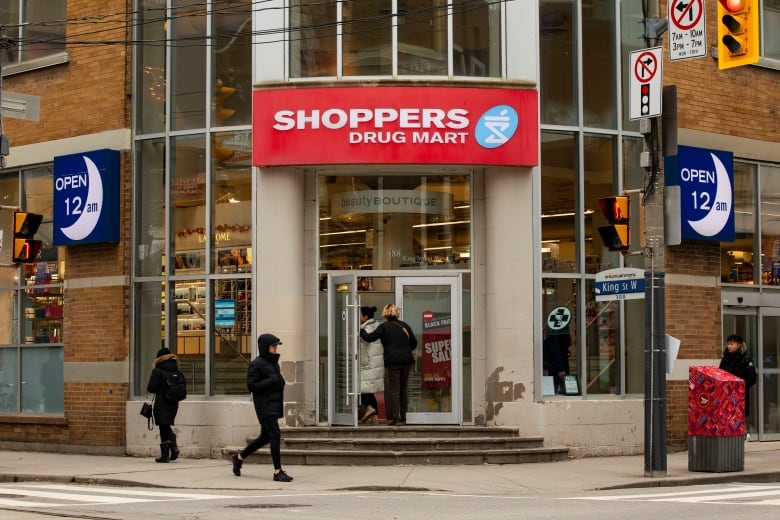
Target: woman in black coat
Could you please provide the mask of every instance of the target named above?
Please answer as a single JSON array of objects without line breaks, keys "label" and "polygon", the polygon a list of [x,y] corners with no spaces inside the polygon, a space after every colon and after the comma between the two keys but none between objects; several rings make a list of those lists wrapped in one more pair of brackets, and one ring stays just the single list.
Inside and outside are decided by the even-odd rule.
[{"label": "woman in black coat", "polygon": [[727,345],[723,352],[723,356],[718,367],[744,380],[745,384],[745,415],[748,416],[750,408],[749,405],[749,389],[757,382],[757,372],[753,360],[747,353],[747,347],[742,337],[735,334],[727,336]]},{"label": "woman in black coat", "polygon": [[281,373],[277,349],[282,343],[280,339],[272,334],[261,334],[258,338],[258,348],[259,354],[252,362],[248,368],[247,375],[247,386],[253,397],[255,411],[261,427],[260,435],[249,443],[239,454],[232,455],[233,471],[234,475],[240,476],[243,462],[246,458],[266,444],[270,444],[271,455],[274,468],[273,481],[288,482],[294,480],[282,468],[281,464],[280,447],[281,438],[278,420],[284,416],[283,411],[285,381]]},{"label": "woman in black coat", "polygon": [[412,352],[417,346],[417,340],[410,326],[399,319],[401,310],[394,304],[388,304],[383,308],[382,316],[386,321],[380,324],[373,332],[369,333],[361,328],[360,337],[366,342],[370,343],[379,339],[383,347],[387,383],[386,388],[386,397],[387,417],[390,421],[390,425],[397,426],[405,425],[408,406],[408,379],[414,359]]},{"label": "woman in black coat", "polygon": [[180,364],[176,355],[171,353],[169,349],[163,348],[158,351],[153,364],[153,369],[147,387],[147,392],[157,394],[154,400],[153,411],[154,419],[160,430],[160,444],[161,456],[155,459],[157,463],[165,463],[176,460],[179,455],[179,449],[172,429],[179,405],[178,401],[168,400],[162,391],[164,384],[170,373],[178,371]]}]

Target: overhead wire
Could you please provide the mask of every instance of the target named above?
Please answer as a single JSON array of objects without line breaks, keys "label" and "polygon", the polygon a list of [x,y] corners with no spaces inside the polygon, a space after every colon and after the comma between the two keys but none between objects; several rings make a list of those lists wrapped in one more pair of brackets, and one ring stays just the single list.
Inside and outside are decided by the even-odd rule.
[{"label": "overhead wire", "polygon": [[[213,16],[245,13],[248,17],[256,13],[289,8],[284,6],[262,7],[272,0],[254,0],[248,4],[236,4],[219,7],[219,2],[199,2],[172,8],[169,16],[167,8],[154,8],[118,13],[87,16],[62,20],[52,20],[20,24],[5,24],[2,28],[18,28],[86,25],[84,27],[105,26],[95,30],[75,31],[63,38],[31,38],[21,37],[15,40],[22,44],[52,45],[75,47],[97,45],[136,45],[161,46],[170,45],[179,47],[216,45],[215,40],[235,36],[220,34],[201,34],[189,37],[183,36],[142,40],[130,39],[99,39],[100,36],[122,30],[126,32],[137,29],[143,30],[143,26],[179,21],[189,18],[200,18],[209,14]],[[424,6],[399,12],[339,21],[335,19],[328,22],[248,31],[241,36],[264,36],[283,35],[281,39],[263,41],[258,44],[286,43],[320,39],[320,34],[308,35],[304,33],[332,28],[336,30],[341,27],[341,34],[356,34],[395,27],[403,27],[416,24],[428,23],[432,20],[449,16],[450,9],[457,9],[461,12],[467,12],[516,0],[455,0],[444,4]],[[344,28],[383,20],[389,21],[388,25],[348,31]],[[299,6],[304,7],[338,5],[349,0],[330,0],[323,2],[310,2]],[[432,16],[410,21],[400,21],[398,17],[411,17],[428,13]],[[156,10],[164,14],[150,18],[147,14]],[[237,45],[253,45],[259,42],[251,41]],[[251,5],[252,9],[246,9],[246,5]],[[208,5],[216,6],[209,10]]]}]

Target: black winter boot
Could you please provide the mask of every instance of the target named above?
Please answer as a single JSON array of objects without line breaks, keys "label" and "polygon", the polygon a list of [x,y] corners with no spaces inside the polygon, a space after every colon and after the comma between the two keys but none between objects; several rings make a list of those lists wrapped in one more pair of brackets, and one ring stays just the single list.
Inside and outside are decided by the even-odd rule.
[{"label": "black winter boot", "polygon": [[173,432],[170,437],[170,454],[169,461],[175,461],[179,456],[180,451],[178,447],[177,442],[176,436]]},{"label": "black winter boot", "polygon": [[161,463],[168,463],[170,459],[169,457],[170,447],[170,440],[160,444],[161,456],[155,459],[156,462]]}]

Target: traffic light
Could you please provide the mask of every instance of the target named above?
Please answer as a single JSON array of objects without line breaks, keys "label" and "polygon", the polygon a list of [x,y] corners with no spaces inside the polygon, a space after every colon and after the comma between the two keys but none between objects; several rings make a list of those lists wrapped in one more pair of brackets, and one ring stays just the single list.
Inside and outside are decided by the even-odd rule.
[{"label": "traffic light", "polygon": [[13,239],[13,252],[12,261],[16,263],[35,263],[43,243],[39,240],[32,240],[41,223],[43,216],[38,214],[19,211],[15,211],[13,227],[14,232]]},{"label": "traffic light", "polygon": [[222,80],[218,79],[215,86],[213,102],[214,110],[214,117],[217,123],[222,123],[234,115],[236,111],[236,109],[224,107],[224,103],[227,98],[235,93],[236,88],[234,87],[225,86]]},{"label": "traffic light", "polygon": [[759,59],[760,28],[759,23],[759,0],[720,0],[717,6],[718,14],[718,69],[726,69],[756,63]]},{"label": "traffic light", "polygon": [[605,245],[611,251],[628,251],[630,244],[629,221],[629,197],[621,195],[609,196],[611,197],[600,198],[598,202],[601,210],[610,225],[600,226],[598,230]]}]

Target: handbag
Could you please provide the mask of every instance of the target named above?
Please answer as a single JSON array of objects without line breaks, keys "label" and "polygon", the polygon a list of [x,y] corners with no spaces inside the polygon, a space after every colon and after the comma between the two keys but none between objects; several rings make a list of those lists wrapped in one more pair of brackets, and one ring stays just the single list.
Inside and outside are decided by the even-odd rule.
[{"label": "handbag", "polygon": [[[148,403],[149,402],[144,402],[141,407],[140,415],[147,418],[147,426],[150,431],[154,429],[153,404]],[[153,397],[152,403],[153,403],[154,399]]]}]

